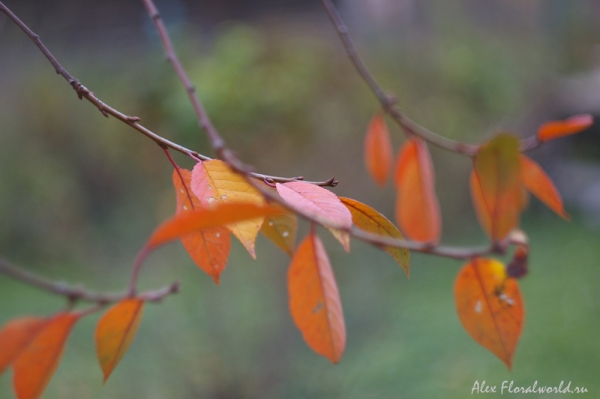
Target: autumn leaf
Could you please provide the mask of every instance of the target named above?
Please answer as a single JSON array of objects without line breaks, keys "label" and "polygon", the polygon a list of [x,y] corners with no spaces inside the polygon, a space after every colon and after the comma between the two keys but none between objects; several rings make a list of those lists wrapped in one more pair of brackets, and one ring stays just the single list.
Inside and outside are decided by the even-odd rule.
[{"label": "autumn leaf", "polygon": [[387,181],[391,167],[392,159],[392,146],[390,136],[385,121],[383,113],[376,113],[368,126],[364,144],[364,157],[367,170],[372,179],[380,186],[384,186]]},{"label": "autumn leaf", "polygon": [[106,382],[112,372],[128,349],[137,332],[142,315],[144,306],[144,301],[137,299],[125,299],[109,309],[100,320],[96,329],[95,336],[96,347],[98,359],[104,374],[104,382]]},{"label": "autumn leaf", "polygon": [[569,220],[569,215],[565,212],[562,199],[558,191],[552,181],[544,171],[539,164],[524,155],[520,155],[521,169],[521,177],[523,185],[535,196],[546,205],[565,220]]},{"label": "autumn leaf", "polygon": [[459,273],[456,280],[454,289],[457,312],[462,325],[474,340],[493,353],[504,362],[510,370],[512,361],[516,346],[521,333],[524,319],[524,309],[518,285],[515,279],[508,277],[503,264],[493,259],[475,258],[464,266]]},{"label": "autumn leaf", "polygon": [[396,212],[396,218],[401,231],[412,240],[434,244],[438,243],[441,232],[441,219],[439,203],[435,191],[435,178],[433,164],[425,142],[419,138],[413,136],[404,144],[399,153],[395,169],[395,184],[397,189]]},{"label": "autumn leaf", "polygon": [[542,124],[539,128],[537,134],[538,139],[543,142],[578,133],[590,127],[594,122],[593,116],[589,114],[580,114],[561,121],[552,121]]},{"label": "autumn leaf", "polygon": [[291,256],[293,255],[297,228],[297,218],[295,214],[285,210],[281,207],[282,211],[281,215],[265,217],[260,232],[270,240]]},{"label": "autumn leaf", "polygon": [[276,183],[276,187],[279,194],[286,202],[300,213],[307,214],[321,223],[326,227],[343,246],[349,253],[349,235],[344,229],[350,229],[352,222],[352,217],[349,211],[335,194],[328,190],[318,186],[304,182],[289,182],[284,184]]},{"label": "autumn leaf", "polygon": [[35,399],[40,397],[59,364],[67,339],[72,328],[81,315],[74,313],[62,313],[51,318],[44,326],[30,343],[25,350],[23,350],[13,364],[14,373],[13,378],[13,382],[18,399]]},{"label": "autumn leaf", "polygon": [[495,241],[502,240],[508,233],[519,225],[520,214],[524,205],[523,189],[521,183],[519,150],[519,142],[517,138],[508,134],[500,134],[479,149],[474,160],[474,167],[470,180],[471,193],[476,212],[482,226],[491,239]]},{"label": "autumn leaf", "polygon": [[344,351],[346,339],[346,333],[341,302],[336,282],[326,253],[320,238],[312,231],[297,248],[288,272],[288,288],[291,314],[296,325],[302,333],[304,339],[312,350],[321,355],[326,357],[333,363],[339,362]]},{"label": "autumn leaf", "polygon": [[37,317],[23,317],[9,321],[0,330],[0,376],[6,369],[29,344],[41,330],[45,325],[48,319]]},{"label": "autumn leaf", "polygon": [[[354,225],[367,232],[398,239],[405,239],[400,232],[387,218],[371,207],[358,201],[349,198],[339,197],[343,204],[348,208],[351,213]],[[410,276],[410,254],[409,249],[392,247],[383,247],[384,250],[389,253],[405,272],[408,278]]]},{"label": "autumn leaf", "polygon": [[[181,237],[181,242],[190,256],[198,266],[202,270],[212,277],[217,284],[219,284],[219,278],[221,273],[225,270],[229,254],[231,242],[229,230],[222,226],[214,227],[196,231]],[[177,205],[176,216],[194,210],[204,208],[200,201],[191,190],[191,172],[180,168],[179,173],[175,170],[172,177],[177,199]],[[190,196],[193,201],[190,203]]]},{"label": "autumn leaf", "polygon": [[[197,163],[192,172],[191,189],[203,206],[208,208],[220,203],[246,203],[258,205],[266,204],[260,193],[246,181],[244,177],[232,171],[222,160],[211,160]],[[263,217],[261,216],[241,221],[237,221],[226,226],[241,242],[253,258],[256,258],[255,249],[255,240],[263,222]]]}]

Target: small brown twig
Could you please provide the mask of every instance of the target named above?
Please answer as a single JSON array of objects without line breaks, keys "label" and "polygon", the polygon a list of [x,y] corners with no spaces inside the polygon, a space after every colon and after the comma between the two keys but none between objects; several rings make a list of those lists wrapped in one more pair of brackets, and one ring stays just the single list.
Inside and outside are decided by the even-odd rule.
[{"label": "small brown twig", "polygon": [[[408,135],[417,135],[434,145],[447,150],[473,157],[477,152],[480,146],[478,145],[461,142],[447,138],[429,130],[418,124],[409,118],[395,106],[396,98],[386,93],[378,83],[360,56],[349,33],[349,30],[335,6],[331,0],[321,0],[322,3],[344,46],[345,51],[358,73],[377,97],[383,108],[397,123]],[[535,135],[522,140],[520,149],[523,153],[529,151],[537,147],[541,144]]]},{"label": "small brown twig", "polygon": [[[0,273],[22,282],[53,294],[63,296],[68,299],[71,304],[77,301],[82,301],[94,303],[101,305],[117,302],[129,297],[129,292],[103,293],[92,292],[81,286],[71,286],[61,282],[57,282],[44,278],[13,265],[7,261],[0,258]],[[179,292],[179,282],[175,282],[159,289],[145,292],[138,295],[136,297],[145,301],[158,302],[168,295]]]}]

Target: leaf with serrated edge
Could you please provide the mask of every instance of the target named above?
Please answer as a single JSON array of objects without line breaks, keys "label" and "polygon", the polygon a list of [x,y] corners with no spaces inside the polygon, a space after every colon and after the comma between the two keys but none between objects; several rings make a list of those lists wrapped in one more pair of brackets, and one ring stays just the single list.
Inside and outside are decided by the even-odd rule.
[{"label": "leaf with serrated edge", "polygon": [[[397,239],[405,239],[400,232],[387,218],[371,207],[358,201],[349,198],[339,197],[343,204],[348,208],[352,215],[353,223],[361,229],[367,232]],[[408,278],[410,276],[410,253],[408,249],[391,247],[383,247],[384,250],[390,254],[393,258],[405,272]]]},{"label": "leaf with serrated edge", "polygon": [[128,349],[137,332],[142,315],[144,306],[144,301],[137,299],[125,299],[112,307],[106,312],[100,320],[96,328],[95,337],[97,356],[104,375],[104,382],[106,382],[112,372]]},{"label": "leaf with serrated edge", "polygon": [[524,203],[520,172],[521,165],[518,152],[519,146],[519,140],[514,136],[507,134],[500,134],[480,148],[475,157],[473,170],[470,180],[471,192],[476,212],[480,222],[485,231],[494,242],[504,239],[510,231],[518,227],[520,216]]},{"label": "leaf with serrated edge", "polygon": [[39,317],[23,317],[9,321],[0,330],[0,376],[7,368],[29,344],[47,323],[47,319]]},{"label": "leaf with serrated edge", "polygon": [[590,127],[594,122],[593,116],[589,114],[579,114],[571,117],[565,120],[557,121],[550,121],[545,123],[539,127],[537,135],[538,139],[543,142],[559,138],[578,133]]},{"label": "leaf with serrated edge", "polygon": [[524,155],[520,155],[521,167],[521,178],[524,186],[534,195],[547,206],[565,220],[569,220],[569,215],[565,212],[562,199],[558,191],[552,181],[544,171],[539,164]]},{"label": "leaf with serrated edge", "polygon": [[67,340],[70,332],[74,324],[80,318],[80,314],[72,313],[62,313],[51,318],[25,349],[20,354],[13,364],[13,383],[18,399],[36,399],[40,397],[59,364]]},{"label": "leaf with serrated edge", "polygon": [[295,241],[297,229],[297,218],[295,214],[285,210],[282,215],[267,217],[265,217],[260,232],[266,237],[291,256],[293,255]]},{"label": "leaf with serrated edge", "polygon": [[390,172],[393,154],[392,153],[392,146],[390,136],[385,121],[383,113],[377,113],[370,122],[365,136],[364,149],[365,164],[368,172],[372,179],[380,186],[384,186],[387,181]]},{"label": "leaf with serrated edge", "polygon": [[[245,180],[243,176],[232,171],[223,161],[217,160],[197,162],[192,172],[192,179],[191,188],[204,207],[210,207],[220,203],[248,203],[258,205],[266,204],[260,193]],[[255,240],[263,222],[263,217],[251,219],[230,224],[226,226],[240,241],[254,259],[256,258],[255,249]]]},{"label": "leaf with serrated edge", "polygon": [[254,219],[261,219],[266,216],[273,216],[281,214],[281,208],[273,206],[259,206],[247,203],[224,203],[208,209],[199,209],[176,216],[164,222],[156,228],[146,244],[145,251],[151,250],[195,231],[231,224]]},{"label": "leaf with serrated edge", "polygon": [[349,252],[349,234],[342,229],[349,229],[352,224],[352,218],[350,213],[335,194],[328,190],[310,183],[302,182],[289,182],[284,184],[276,183],[276,187],[279,194],[288,204],[301,213],[304,213],[323,223],[334,236],[342,245],[347,252]]},{"label": "leaf with serrated edge", "polygon": [[397,189],[396,212],[396,219],[401,230],[409,238],[416,241],[437,244],[440,238],[441,230],[441,218],[440,209],[435,189],[435,176],[431,158],[425,142],[417,137],[413,137],[408,140],[400,150],[395,168],[395,184]]},{"label": "leaf with serrated edge", "polygon": [[326,252],[320,239],[316,234],[310,233],[297,248],[288,272],[288,284],[290,311],[296,325],[302,333],[304,339],[312,350],[335,363],[339,362],[344,351],[346,339],[346,333],[342,307],[338,289]]},{"label": "leaf with serrated edge", "polygon": [[[219,278],[221,273],[225,270],[229,254],[231,241],[229,229],[223,227],[215,227],[197,231],[181,237],[181,242],[190,256],[198,266],[202,270],[212,277],[215,283],[219,284]],[[176,169],[172,177],[177,199],[177,206],[176,215],[191,211],[197,208],[199,209],[203,207],[200,201],[191,190],[191,172],[180,168],[181,178]],[[190,196],[192,200],[190,204]]]},{"label": "leaf with serrated edge", "polygon": [[507,277],[504,265],[496,260],[481,258],[475,258],[464,266],[459,273],[456,280],[454,289],[456,309],[462,325],[474,340],[493,353],[504,362],[509,369],[511,368],[512,360],[522,329],[524,318],[524,310],[519,288],[516,279]]}]

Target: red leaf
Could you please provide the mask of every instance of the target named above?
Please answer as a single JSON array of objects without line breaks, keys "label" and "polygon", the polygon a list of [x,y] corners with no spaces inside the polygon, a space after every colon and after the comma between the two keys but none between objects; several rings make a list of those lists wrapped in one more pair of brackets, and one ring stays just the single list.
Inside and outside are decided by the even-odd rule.
[{"label": "red leaf", "polygon": [[495,241],[502,240],[512,230],[518,226],[520,215],[524,205],[523,189],[521,183],[519,153],[518,155],[519,142],[516,137],[506,134],[500,134],[488,143],[482,146],[475,157],[473,173],[471,175],[470,183],[472,196],[476,212],[482,226],[491,239]]},{"label": "red leaf", "polygon": [[326,226],[331,232],[342,244],[347,251],[349,251],[349,234],[343,230],[350,229],[352,224],[352,217],[348,209],[344,206],[336,195],[328,190],[318,186],[304,182],[290,182],[282,184],[277,183],[276,187],[279,194],[286,202],[301,213],[307,214]]},{"label": "red leaf", "polygon": [[152,249],[193,232],[209,228],[212,228],[251,219],[261,218],[265,216],[273,216],[281,214],[281,208],[273,206],[259,206],[247,203],[224,203],[210,209],[198,209],[183,214],[170,219],[161,224],[154,232],[146,244],[147,250]]},{"label": "red leaf", "polygon": [[[190,256],[198,266],[201,269],[213,278],[218,285],[220,275],[225,269],[230,249],[231,238],[229,230],[224,227],[214,227],[196,231],[181,237],[182,243]],[[177,198],[177,205],[176,216],[193,210],[204,208],[200,201],[191,190],[191,172],[184,169],[179,169],[184,182],[183,184],[176,169],[173,174],[173,182]],[[190,196],[193,202],[190,204]]]},{"label": "red leaf", "polygon": [[529,158],[523,155],[520,156],[521,168],[521,178],[524,186],[534,195],[556,213],[566,220],[569,220],[569,215],[565,212],[562,199],[558,191],[551,180],[544,171],[541,166]]},{"label": "red leaf", "polygon": [[108,379],[110,375],[128,349],[137,332],[143,311],[144,301],[137,299],[125,299],[109,309],[100,320],[96,329],[95,337],[97,354],[104,376],[104,383]]},{"label": "red leaf", "polygon": [[455,285],[455,299],[458,316],[463,326],[473,339],[500,358],[510,369],[517,343],[521,333],[524,319],[524,309],[518,285],[515,279],[507,277],[504,264],[492,259],[475,258],[464,266],[458,274]]},{"label": "red leaf", "polygon": [[388,178],[391,166],[392,158],[392,146],[390,136],[382,113],[377,113],[373,118],[369,124],[365,138],[364,149],[366,167],[369,174],[374,181],[381,186],[384,186]]},{"label": "red leaf", "polygon": [[346,333],[341,302],[336,282],[326,253],[320,238],[312,232],[298,247],[291,263],[288,275],[288,286],[290,302],[290,311],[296,325],[302,333],[304,339],[312,350],[335,363],[339,362],[344,351],[346,339]]},{"label": "red leaf", "polygon": [[399,226],[403,233],[412,240],[436,244],[439,240],[441,232],[441,218],[439,205],[435,190],[435,176],[432,161],[426,145],[422,140],[416,137],[411,137],[403,146],[400,151],[395,168],[395,184],[397,188],[396,217]]},{"label": "red leaf", "polygon": [[589,114],[580,114],[561,121],[552,121],[542,124],[538,130],[537,136],[540,141],[543,142],[578,133],[588,128],[594,123],[593,116]]},{"label": "red leaf", "polygon": [[[340,197],[343,204],[350,210],[354,224],[361,229],[367,232],[399,239],[404,239],[399,230],[384,216],[374,209],[367,205],[353,199]],[[392,247],[383,247],[384,250],[389,253],[405,272],[408,278],[410,276],[410,254],[409,249]]]},{"label": "red leaf", "polygon": [[62,313],[50,319],[27,347],[18,357],[13,364],[14,373],[13,380],[18,399],[35,399],[40,397],[59,364],[69,334],[76,321],[80,318],[80,314],[66,313]]},{"label": "red leaf", "polygon": [[29,344],[45,325],[48,319],[37,317],[24,317],[12,320],[5,324],[0,331],[0,376],[6,369]]}]

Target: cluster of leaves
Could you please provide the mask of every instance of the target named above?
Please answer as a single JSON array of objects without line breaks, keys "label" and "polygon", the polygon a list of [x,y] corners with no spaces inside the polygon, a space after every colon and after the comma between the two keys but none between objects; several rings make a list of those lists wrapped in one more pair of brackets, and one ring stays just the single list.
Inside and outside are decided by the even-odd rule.
[{"label": "cluster of leaves", "polygon": [[[470,177],[470,187],[473,204],[481,226],[495,246],[501,247],[506,239],[517,245],[512,262],[507,266],[497,260],[478,257],[473,258],[459,271],[455,285],[455,300],[458,315],[464,327],[473,339],[496,355],[510,368],[524,319],[523,304],[516,279],[524,276],[527,272],[528,245],[526,236],[518,230],[520,216],[528,202],[528,191],[567,221],[570,216],[565,212],[560,194],[549,177],[535,161],[520,153],[520,139],[508,133],[501,133],[481,146],[473,158],[473,167]],[[400,150],[394,167],[392,168],[393,151],[383,114],[376,114],[369,125],[365,139],[365,162],[372,179],[380,185],[385,185],[393,169],[394,183],[397,189],[396,220],[403,233],[412,240],[427,243],[434,247],[440,240],[441,220],[438,200],[435,191],[434,170],[426,143],[415,135],[410,136]],[[536,138],[541,143],[579,132],[589,127],[593,122],[592,116],[587,114],[572,117],[564,121],[551,121],[540,126]]]}]

